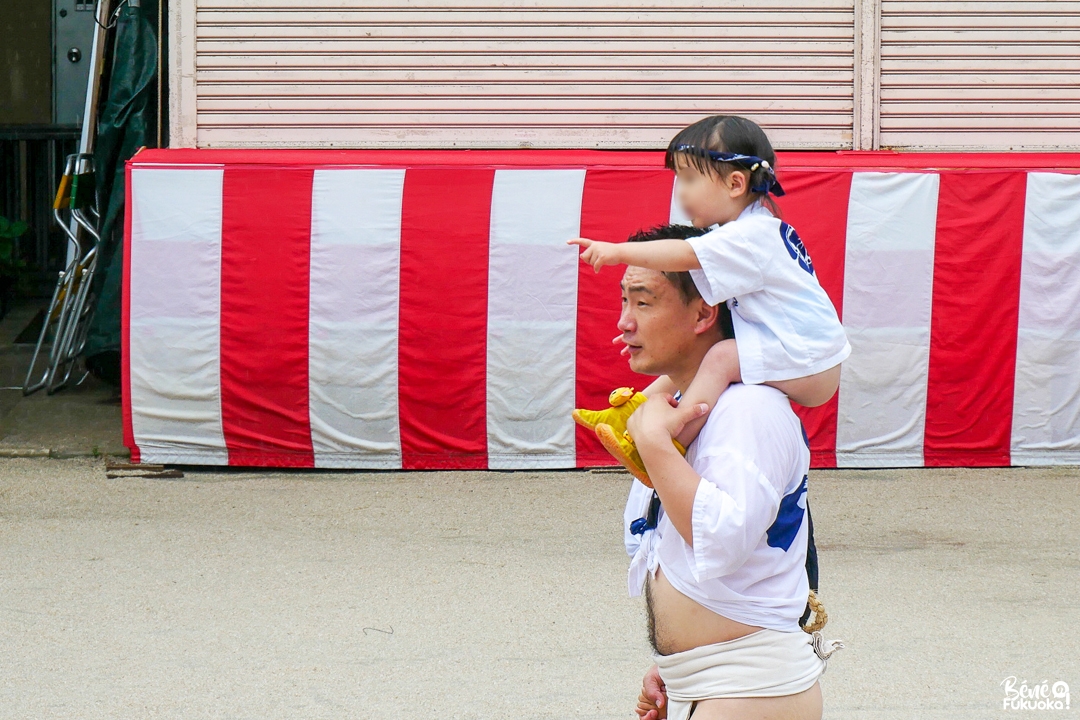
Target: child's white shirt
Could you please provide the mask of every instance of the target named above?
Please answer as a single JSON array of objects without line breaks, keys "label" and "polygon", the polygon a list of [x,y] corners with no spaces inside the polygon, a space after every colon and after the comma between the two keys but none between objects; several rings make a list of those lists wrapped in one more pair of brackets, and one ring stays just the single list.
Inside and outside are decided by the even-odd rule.
[{"label": "child's white shirt", "polygon": [[737,219],[697,237],[688,238],[702,269],[690,271],[698,291],[707,303],[715,305],[726,300],[732,315],[743,383],[752,384],[806,377],[836,366],[850,356],[851,348],[834,306],[818,281],[808,254],[794,229],[774,216],[759,201],[745,208]]}]

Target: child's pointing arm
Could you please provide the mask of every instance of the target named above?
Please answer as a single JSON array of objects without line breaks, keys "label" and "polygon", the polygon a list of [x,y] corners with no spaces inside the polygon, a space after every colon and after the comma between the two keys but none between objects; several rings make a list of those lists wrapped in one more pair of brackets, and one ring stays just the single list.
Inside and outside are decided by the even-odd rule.
[{"label": "child's pointing arm", "polygon": [[641,267],[666,272],[677,272],[702,268],[694,251],[690,244],[684,240],[658,240],[643,242],[610,243],[590,240],[585,238],[567,240],[568,244],[582,247],[581,259],[593,267],[597,273],[603,266],[623,264]]}]

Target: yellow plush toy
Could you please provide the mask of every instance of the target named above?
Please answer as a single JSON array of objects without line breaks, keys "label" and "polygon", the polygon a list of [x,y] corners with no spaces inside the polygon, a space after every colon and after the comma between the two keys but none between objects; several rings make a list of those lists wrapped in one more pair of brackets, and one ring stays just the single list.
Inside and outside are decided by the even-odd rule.
[{"label": "yellow plush toy", "polygon": [[[605,449],[616,459],[637,479],[649,488],[653,486],[635,445],[626,428],[627,421],[636,409],[647,400],[646,396],[630,387],[620,387],[611,392],[609,396],[610,408],[598,411],[575,409],[572,414],[574,421],[580,425],[595,432]],[[685,455],[685,448],[673,438],[673,443],[680,452]]]},{"label": "yellow plush toy", "polygon": [[599,423],[608,425],[621,434],[626,430],[626,423],[631,414],[648,398],[642,393],[638,392],[632,387],[621,387],[612,391],[609,396],[609,402],[610,408],[597,411],[582,409],[575,409],[572,414],[574,421],[593,432]]}]

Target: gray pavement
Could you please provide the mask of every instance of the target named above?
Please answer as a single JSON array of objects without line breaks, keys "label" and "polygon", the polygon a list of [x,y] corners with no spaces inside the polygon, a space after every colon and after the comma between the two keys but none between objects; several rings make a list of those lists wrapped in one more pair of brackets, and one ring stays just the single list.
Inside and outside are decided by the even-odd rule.
[{"label": "gray pavement", "polygon": [[[32,347],[12,343],[37,308],[23,305],[0,322],[0,497],[0,718],[631,718],[641,675],[650,664],[642,600],[627,598],[620,518],[630,478],[614,472],[430,473],[242,472],[186,468],[184,479],[106,478],[103,455],[124,456],[116,391],[92,378],[52,396],[21,397],[20,387]],[[1080,716],[1080,468],[1053,469],[832,471],[812,473],[810,494],[822,563],[822,598],[831,616],[825,636],[846,641],[822,680],[827,718],[906,719]],[[1075,698],[1067,711],[1004,711],[1002,680],[1011,676],[1030,685],[1067,681]]]},{"label": "gray pavement", "polygon": [[[633,700],[649,659],[642,600],[627,598],[620,520],[629,476],[591,472],[449,473],[228,472],[186,469],[183,480],[107,479],[101,459],[0,459],[0,718],[633,718]],[[822,680],[827,719],[1080,717],[1080,554],[1080,469],[1058,469],[833,471],[812,474],[810,495],[822,561],[822,596],[831,617],[825,635],[846,641]],[[1010,675],[1030,683],[1068,681],[1074,697],[1069,711],[1002,711],[1003,680]]]},{"label": "gray pavement", "polygon": [[33,343],[15,343],[16,339],[32,320],[39,309],[47,304],[47,300],[19,304],[0,320],[0,458],[36,456],[69,457],[107,455],[125,457],[129,454],[122,442],[121,410],[118,393],[115,388],[90,376],[83,378],[80,371],[68,387],[49,397],[43,390],[25,398],[21,391],[33,350]]}]

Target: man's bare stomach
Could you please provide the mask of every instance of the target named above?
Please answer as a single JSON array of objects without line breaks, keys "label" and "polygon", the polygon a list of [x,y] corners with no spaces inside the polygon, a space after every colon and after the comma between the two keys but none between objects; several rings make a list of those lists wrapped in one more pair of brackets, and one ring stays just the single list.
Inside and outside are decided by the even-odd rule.
[{"label": "man's bare stomach", "polygon": [[[758,631],[762,627],[743,624],[715,613],[676,590],[658,567],[654,578],[647,578],[646,593],[650,624],[650,638],[658,654],[666,655],[691,649],[698,646],[731,640]],[[718,698],[697,701],[691,706],[691,720],[821,720],[823,707],[820,683],[815,683],[810,689],[796,694],[776,697]],[[666,708],[659,717],[667,718]]]},{"label": "man's bare stomach", "polygon": [[647,578],[646,595],[650,618],[650,635],[658,653],[664,655],[680,652],[704,645],[726,641],[747,635],[762,629],[758,626],[747,625],[715,613],[675,589],[664,575],[661,568],[657,567],[655,578]]}]

